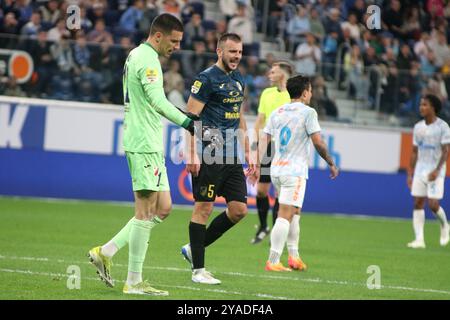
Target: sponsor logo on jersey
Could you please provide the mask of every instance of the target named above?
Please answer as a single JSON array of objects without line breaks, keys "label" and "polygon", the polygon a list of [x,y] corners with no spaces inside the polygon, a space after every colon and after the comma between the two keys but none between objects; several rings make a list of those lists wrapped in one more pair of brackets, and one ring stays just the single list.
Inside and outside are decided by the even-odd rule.
[{"label": "sponsor logo on jersey", "polygon": [[148,68],[146,70],[146,78],[148,83],[153,83],[157,81],[158,79],[158,71],[156,69],[152,69]]},{"label": "sponsor logo on jersey", "polygon": [[197,79],[192,86],[191,88],[191,92],[194,94],[197,94],[199,91],[202,85],[202,82],[198,81]]}]

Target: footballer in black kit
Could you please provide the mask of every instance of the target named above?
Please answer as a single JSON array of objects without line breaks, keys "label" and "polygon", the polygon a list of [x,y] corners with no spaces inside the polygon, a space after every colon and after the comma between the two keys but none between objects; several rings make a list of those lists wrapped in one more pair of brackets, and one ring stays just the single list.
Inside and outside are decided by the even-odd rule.
[{"label": "footballer in black kit", "polygon": [[[196,142],[191,137],[191,148],[190,154],[197,158],[187,165],[187,171],[192,174],[193,193],[195,202],[192,216],[189,226],[189,234],[190,242],[182,247],[182,254],[191,264],[193,270],[192,282],[208,284],[219,284],[220,280],[216,279],[204,268],[205,248],[214,242],[244,217],[247,213],[247,194],[246,179],[239,154],[238,139],[244,150],[245,158],[248,164],[249,154],[248,139],[243,135],[241,140],[236,133],[237,129],[247,132],[246,122],[241,111],[241,105],[244,99],[244,79],[237,69],[242,56],[242,42],[239,36],[231,32],[220,37],[217,50],[218,60],[215,64],[198,74],[191,88],[191,93],[187,106],[189,112],[199,115],[202,127],[198,132]],[[226,199],[227,209],[220,214],[206,227],[208,219],[213,210],[216,196],[222,196]],[[256,165],[250,163],[246,174],[253,175],[257,174]]]}]

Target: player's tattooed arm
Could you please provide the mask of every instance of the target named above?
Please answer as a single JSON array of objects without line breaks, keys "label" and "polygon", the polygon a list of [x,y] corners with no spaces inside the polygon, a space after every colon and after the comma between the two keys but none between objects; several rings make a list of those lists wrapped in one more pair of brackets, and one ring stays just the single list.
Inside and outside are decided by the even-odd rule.
[{"label": "player's tattooed arm", "polygon": [[407,184],[410,189],[412,185],[412,179],[414,172],[417,160],[418,149],[417,146],[413,146],[410,162],[410,166],[408,171],[407,180]]},{"label": "player's tattooed arm", "polygon": [[327,163],[330,169],[331,173],[330,177],[333,179],[336,178],[339,173],[338,169],[328,151],[328,149],[326,143],[322,140],[320,132],[315,132],[317,133],[314,133],[310,136],[316,150],[319,154]]},{"label": "player's tattooed arm", "polygon": [[441,146],[442,150],[441,156],[437,166],[435,170],[430,173],[429,178],[430,181],[434,181],[437,178],[442,167],[446,162],[448,157],[450,144],[445,144]]}]

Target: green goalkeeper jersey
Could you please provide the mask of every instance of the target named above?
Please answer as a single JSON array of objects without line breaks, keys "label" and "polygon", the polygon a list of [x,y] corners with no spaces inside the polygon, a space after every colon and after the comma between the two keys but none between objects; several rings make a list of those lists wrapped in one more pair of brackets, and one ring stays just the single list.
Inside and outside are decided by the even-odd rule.
[{"label": "green goalkeeper jersey", "polygon": [[191,120],[184,114],[173,106],[166,98],[163,88],[163,76],[160,62],[158,58],[158,54],[149,43],[145,42],[131,51],[125,63],[123,77],[123,88],[125,111],[125,115],[123,129],[123,140],[124,150],[128,152],[146,153],[157,152],[163,152],[163,126],[161,120],[161,116],[180,126],[186,128]]}]

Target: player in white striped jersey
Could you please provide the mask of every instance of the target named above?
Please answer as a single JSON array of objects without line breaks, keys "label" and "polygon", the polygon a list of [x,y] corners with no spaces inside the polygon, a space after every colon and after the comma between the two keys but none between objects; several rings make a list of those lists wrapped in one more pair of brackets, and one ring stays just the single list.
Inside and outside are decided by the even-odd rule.
[{"label": "player in white striped jersey", "polygon": [[424,233],[425,212],[424,211],[425,200],[428,198],[429,207],[440,223],[440,245],[444,246],[448,244],[450,239],[449,234],[450,229],[447,220],[445,212],[441,206],[440,208],[439,200],[443,198],[444,192],[444,183],[446,171],[446,162],[448,157],[450,146],[450,129],[448,124],[437,116],[442,106],[439,98],[433,95],[429,94],[422,98],[420,106],[420,114],[424,119],[420,121],[415,125],[413,133],[413,148],[410,166],[408,173],[408,185],[411,189],[411,193],[414,198],[413,225],[415,236],[415,240],[407,244],[410,248],[425,248]]},{"label": "player in white striped jersey", "polygon": [[[262,138],[259,147],[260,160],[266,149],[267,143],[272,138],[275,143],[275,152],[271,167],[271,178],[279,195],[279,211],[277,219],[271,233],[271,247],[269,257],[265,269],[269,271],[291,271],[291,268],[301,271],[306,269],[306,265],[300,258],[298,247],[300,232],[300,213],[303,202],[308,176],[308,162],[310,155],[311,140],[319,155],[329,164],[331,172],[330,178],[334,179],[338,174],[338,170],[328,152],[326,144],[322,140],[316,111],[308,106],[312,95],[312,90],[310,80],[302,75],[288,79],[287,88],[291,98],[291,103],[284,105],[272,112],[264,130],[266,136]],[[284,267],[280,261],[285,243],[287,246],[289,255],[288,262],[289,268]]]}]

